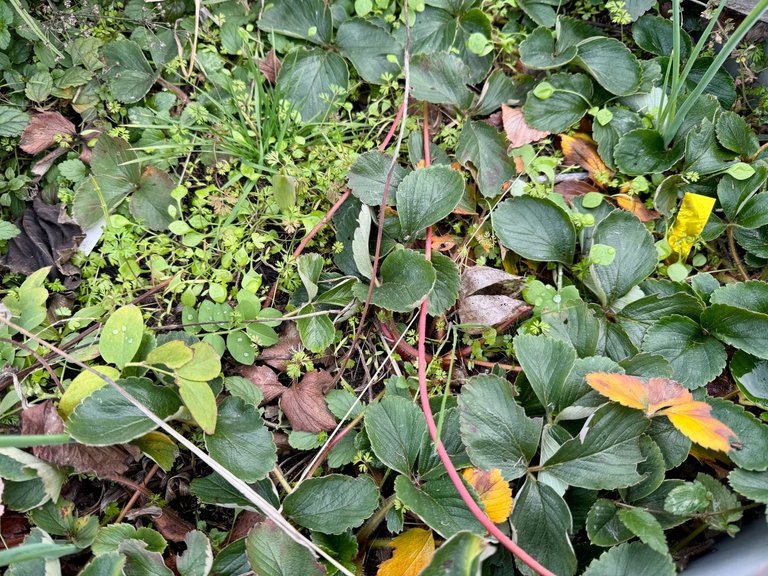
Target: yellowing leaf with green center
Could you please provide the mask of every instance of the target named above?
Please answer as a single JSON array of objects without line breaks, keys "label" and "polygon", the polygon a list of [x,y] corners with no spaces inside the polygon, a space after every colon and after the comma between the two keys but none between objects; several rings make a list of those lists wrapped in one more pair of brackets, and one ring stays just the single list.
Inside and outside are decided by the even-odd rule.
[{"label": "yellowing leaf with green center", "polygon": [[180,367],[175,371],[181,379],[200,381],[208,381],[217,377],[221,371],[220,357],[215,350],[210,344],[203,342],[199,342],[191,346],[193,353],[192,359]]},{"label": "yellowing leaf with green center", "polygon": [[[105,380],[90,371],[83,371],[72,380],[59,401],[58,411],[62,419],[66,420],[71,413],[82,400],[96,390],[107,384]],[[108,366],[92,366],[93,370],[102,374],[113,380],[117,380],[120,375],[119,371],[112,367]]]},{"label": "yellowing leaf with green center", "polygon": [[495,523],[500,523],[505,521],[511,513],[513,501],[510,486],[503,478],[499,469],[495,468],[489,471],[485,471],[478,468],[468,468],[463,471],[464,479],[473,486],[484,506],[489,519]]},{"label": "yellowing leaf with green center", "polygon": [[139,348],[141,343],[144,326],[141,310],[136,305],[127,305],[116,310],[107,320],[100,335],[99,344],[100,354],[105,361],[115,364],[121,369],[132,360]]},{"label": "yellowing leaf with green center", "polygon": [[146,363],[152,365],[164,365],[173,369],[180,368],[193,359],[194,353],[193,349],[184,342],[180,340],[175,340],[166,343],[152,350],[146,357]]},{"label": "yellowing leaf with green center", "polygon": [[670,229],[667,240],[674,253],[678,254],[682,261],[686,259],[693,245],[705,227],[715,203],[715,199],[697,194],[686,192],[684,196],[678,213],[674,223]]},{"label": "yellowing leaf with green center", "polygon": [[432,531],[419,528],[412,528],[392,540],[391,545],[394,549],[394,553],[392,557],[380,565],[376,576],[417,576],[429,563],[435,551],[435,545]]},{"label": "yellowing leaf with green center", "polygon": [[711,415],[711,408],[707,403],[695,400],[687,389],[675,381],[665,378],[650,378],[647,382],[633,376],[609,373],[592,373],[586,375],[586,382],[598,392],[612,400],[628,407],[641,410],[650,418],[659,415],[666,415],[674,426],[683,434],[696,443],[703,447],[726,452],[731,448],[730,439],[738,437],[730,428]]},{"label": "yellowing leaf with green center", "polygon": [[176,380],[182,400],[196,422],[207,434],[214,434],[216,426],[217,414],[217,409],[216,400],[212,390],[206,381],[190,380],[177,376]]}]

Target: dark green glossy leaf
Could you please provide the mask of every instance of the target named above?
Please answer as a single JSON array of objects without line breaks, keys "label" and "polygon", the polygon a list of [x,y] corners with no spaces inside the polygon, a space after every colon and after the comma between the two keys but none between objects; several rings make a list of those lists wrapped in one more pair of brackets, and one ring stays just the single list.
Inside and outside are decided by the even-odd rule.
[{"label": "dark green glossy leaf", "polygon": [[546,336],[536,336],[525,334],[516,337],[513,341],[515,353],[529,383],[540,402],[548,414],[552,412],[556,404],[559,404],[564,386],[576,359],[576,352],[570,345],[562,341]]},{"label": "dark green glossy leaf", "polygon": [[249,564],[256,574],[267,576],[295,576],[299,574],[309,576],[325,576],[327,572],[326,568],[314,558],[313,553],[307,548],[297,542],[271,521],[267,519],[255,526],[250,532],[246,541],[246,548]]},{"label": "dark green glossy leaf", "polygon": [[730,363],[730,370],[734,380],[742,393],[751,401],[756,403],[764,408],[768,408],[768,360],[760,359],[746,353],[738,349],[733,356]]},{"label": "dark green glossy leaf", "polygon": [[413,171],[404,178],[398,188],[397,207],[402,237],[407,241],[413,240],[417,237],[428,227],[438,222],[450,214],[462,198],[464,191],[464,183],[460,173],[446,166],[430,166]]},{"label": "dark green glossy leaf", "polygon": [[460,279],[458,269],[456,265],[449,257],[439,253],[433,253],[431,257],[431,262],[436,274],[436,281],[433,289],[428,298],[427,310],[429,315],[436,316],[445,312],[451,308],[455,303],[458,297],[460,283]]},{"label": "dark green glossy leaf", "polygon": [[379,500],[379,490],[371,478],[364,475],[353,477],[341,475],[329,475],[327,476],[307,479],[285,498],[283,505],[284,512],[301,526],[327,534],[339,534],[350,528],[358,527],[374,512]]},{"label": "dark green glossy leaf", "polygon": [[456,156],[463,166],[467,167],[471,166],[475,172],[475,177],[480,191],[484,197],[492,198],[501,194],[503,184],[515,176],[516,172],[513,161],[506,152],[508,144],[504,136],[494,128],[485,123],[470,121],[463,124],[456,148]]},{"label": "dark green glossy leaf", "polygon": [[503,245],[527,259],[539,261],[552,261],[569,264],[573,261],[576,239],[576,231],[567,213],[560,206],[549,200],[525,196],[507,199],[498,205],[492,216],[493,228]]},{"label": "dark green glossy leaf", "polygon": [[[344,91],[348,88],[349,75],[346,63],[339,55],[317,48],[305,49],[297,48],[286,55],[281,66],[276,82],[282,96],[287,100],[299,111],[304,122],[318,121],[322,120],[339,105],[338,96],[334,96],[335,90],[340,89]],[[294,4],[286,0],[285,4]]]},{"label": "dark green glossy leaf", "polygon": [[735,464],[744,469],[754,471],[763,471],[768,469],[768,452],[764,449],[768,442],[768,425],[762,422],[741,406],[727,400],[716,398],[708,398],[707,401],[712,408],[711,415],[727,425],[737,436],[738,449],[729,450],[728,455]]},{"label": "dark green glossy leaf", "polygon": [[586,521],[586,526],[587,534],[591,543],[598,546],[606,547],[610,547],[620,543],[625,542],[633,537],[633,533],[622,523],[618,517],[619,508],[610,500],[602,498],[595,501],[589,511]]},{"label": "dark green glossy leaf", "polygon": [[[760,358],[768,359],[768,314],[755,312],[742,308],[725,304],[719,304],[715,303],[705,310],[701,317],[701,325],[711,335],[728,344]],[[719,290],[712,295],[717,294]]]},{"label": "dark green glossy leaf", "polygon": [[[632,37],[641,49],[657,56],[669,56],[673,50],[673,22],[669,19],[650,14],[640,17],[632,28]],[[691,38],[685,30],[680,30],[681,40],[681,47],[680,54],[682,60],[686,59],[691,47]]]},{"label": "dark green glossy leaf", "polygon": [[102,49],[102,54],[106,61],[106,74],[112,94],[118,101],[125,103],[135,103],[142,99],[150,90],[159,76],[151,67],[138,44],[130,40],[116,40],[105,45]]},{"label": "dark green glossy leaf", "polygon": [[598,152],[601,158],[609,168],[615,169],[614,154],[614,150],[620,138],[627,132],[644,127],[642,121],[637,113],[622,108],[608,107],[607,110],[611,111],[612,119],[604,126],[598,121],[593,122],[593,136],[598,145]]},{"label": "dark green glossy leaf", "polygon": [[373,450],[377,458],[388,467],[407,476],[413,471],[418,457],[422,436],[426,429],[426,423],[420,409],[411,401],[405,398],[387,395],[382,401],[372,404],[367,408],[365,418],[365,428]]},{"label": "dark green glossy leaf", "polygon": [[634,542],[621,545],[611,549],[592,562],[584,573],[584,576],[615,576],[619,574],[631,574],[635,576],[674,576],[676,572],[675,566],[670,556],[655,551],[647,545],[640,542]]},{"label": "dark green glossy leaf", "polygon": [[668,549],[663,529],[659,522],[650,512],[637,508],[623,508],[618,511],[618,517],[624,525],[644,543],[657,552],[664,554],[668,553]]},{"label": "dark green glossy leaf", "polygon": [[173,219],[169,213],[169,206],[176,206],[170,192],[175,188],[175,184],[168,174],[150,165],[144,170],[138,187],[130,200],[130,209],[133,216],[150,230],[158,231],[167,229]]},{"label": "dark green glossy leaf", "polygon": [[263,479],[273,469],[276,462],[276,448],[271,434],[264,425],[261,415],[253,405],[247,404],[239,398],[231,396],[224,399],[219,406],[216,430],[214,434],[205,436],[205,443],[209,454],[226,468],[248,483]]},{"label": "dark green glossy leaf", "polygon": [[[336,36],[336,43],[342,56],[350,60],[365,81],[375,84],[383,84],[382,77],[385,73],[397,77],[403,57],[403,48],[387,29],[370,21],[359,18],[351,18],[342,23],[339,27]],[[395,57],[395,62],[390,61],[390,57]]]},{"label": "dark green glossy leaf", "polygon": [[642,175],[650,173],[659,173],[667,171],[683,158],[685,151],[684,142],[678,142],[670,149],[665,148],[662,136],[659,132],[653,129],[642,128],[630,131],[620,138],[614,151],[614,162],[617,168],[628,175]]},{"label": "dark green glossy leaf", "polygon": [[[384,261],[381,267],[382,284],[374,288],[371,303],[391,311],[400,312],[407,312],[419,305],[433,288],[436,278],[435,270],[422,254],[412,250],[405,249],[393,252]],[[367,298],[368,284],[356,284],[353,288],[354,295],[363,302]]]},{"label": "dark green glossy leaf", "polygon": [[475,465],[485,469],[498,468],[506,480],[512,480],[525,474],[527,465],[535,454],[538,446],[542,423],[541,419],[531,419],[526,416],[522,407],[515,401],[512,386],[505,380],[496,376],[474,376],[464,385],[459,401],[461,428],[461,435],[471,460]]},{"label": "dark green glossy leaf", "polygon": [[574,63],[591,74],[600,85],[611,93],[617,95],[629,95],[634,93],[640,85],[642,75],[640,63],[628,48],[617,39],[611,38],[595,37],[581,42],[578,46],[578,51]]},{"label": "dark green glossy leaf", "polygon": [[283,35],[306,40],[318,44],[326,44],[331,41],[333,30],[332,16],[327,4],[321,0],[304,0],[297,2],[290,0],[271,0],[261,13],[257,21],[259,28],[267,32],[276,32]]},{"label": "dark green glossy leaf", "polygon": [[726,169],[734,161],[734,153],[721,148],[717,141],[714,124],[707,119],[689,131],[686,136],[684,169],[688,172],[694,172],[701,175],[706,175]]},{"label": "dark green glossy leaf", "polygon": [[759,472],[749,471],[737,468],[731,471],[728,477],[728,481],[733,489],[740,494],[750,499],[764,504],[768,504],[768,472],[764,471]]},{"label": "dark green glossy leaf", "polygon": [[532,69],[545,70],[559,67],[565,65],[576,57],[577,50],[575,45],[571,45],[561,51],[555,48],[555,38],[551,29],[541,25],[528,35],[519,46],[520,58],[525,66]]},{"label": "dark green glossy leaf", "polygon": [[424,53],[414,56],[411,63],[412,96],[417,99],[439,104],[450,104],[462,110],[468,109],[472,105],[473,94],[467,85],[470,81],[470,75],[468,67],[456,55],[442,52],[440,53]]},{"label": "dark green glossy leaf", "polygon": [[478,574],[482,560],[482,555],[487,546],[486,540],[476,534],[468,532],[458,532],[449,538],[434,554],[428,565],[419,572],[419,576],[473,576]]},{"label": "dark green glossy leaf", "polygon": [[[357,158],[350,170],[348,176],[348,184],[354,196],[360,199],[363,203],[373,206],[380,206],[382,201],[384,188],[392,161],[392,156],[376,151],[369,151]],[[388,193],[388,204],[395,204],[397,188],[402,180],[409,172],[397,163],[394,167]]]},{"label": "dark green glossy leaf", "polygon": [[593,94],[593,88],[591,80],[583,74],[575,74],[559,73],[551,76],[546,80],[556,89],[551,97],[544,99],[537,97],[533,91],[529,93],[523,108],[525,120],[532,128],[553,133],[559,133],[564,132],[575,123],[580,120],[591,106],[590,102]]},{"label": "dark green glossy leaf", "polygon": [[741,116],[734,112],[726,110],[721,113],[717,120],[716,127],[716,131],[717,139],[722,146],[727,149],[737,153],[743,158],[748,159],[755,155],[759,147],[759,143],[757,137],[747,123]]}]

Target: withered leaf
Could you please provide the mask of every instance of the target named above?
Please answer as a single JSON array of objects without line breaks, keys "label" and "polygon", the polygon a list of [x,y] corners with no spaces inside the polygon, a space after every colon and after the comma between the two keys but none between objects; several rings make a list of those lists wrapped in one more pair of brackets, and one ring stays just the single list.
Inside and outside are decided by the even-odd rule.
[{"label": "withered leaf", "polygon": [[502,104],[502,121],[505,133],[512,149],[541,140],[551,133],[534,129],[527,125],[521,108],[515,108]]},{"label": "withered leaf", "polygon": [[174,542],[182,542],[188,533],[194,530],[195,526],[181,517],[168,507],[149,506],[141,509],[135,510],[127,516],[131,519],[141,516],[150,516],[155,526],[165,539]]},{"label": "withered leaf", "polygon": [[50,111],[40,113],[34,116],[22,133],[19,143],[21,149],[29,154],[37,154],[49,147],[57,143],[57,137],[64,135],[74,135],[76,131],[74,124],[57,112],[51,112]]},{"label": "withered leaf", "polygon": [[259,68],[259,69],[268,81],[274,84],[278,73],[281,67],[281,63],[276,54],[274,49],[270,49],[263,59],[256,60]]},{"label": "withered leaf", "polygon": [[285,372],[287,368],[287,361],[291,359],[295,351],[303,349],[299,333],[294,322],[287,322],[283,331],[277,344],[263,350],[260,359],[279,372]]},{"label": "withered leaf", "polygon": [[282,395],[280,405],[294,431],[316,432],[332,430],[336,425],[336,420],[328,408],[324,397],[333,385],[334,378],[326,371],[316,370],[305,375],[299,383],[295,384]]},{"label": "withered leaf", "polygon": [[623,195],[617,195],[613,198],[616,200],[618,206],[624,210],[633,213],[644,223],[655,220],[661,217],[660,213],[654,210],[649,209],[641,199],[635,196]]},{"label": "withered leaf", "polygon": [[31,169],[32,173],[39,177],[44,175],[51,167],[56,160],[67,152],[67,148],[57,148],[47,154],[33,165]]},{"label": "withered leaf", "polygon": [[79,269],[69,262],[83,237],[82,229],[67,215],[64,204],[51,205],[44,202],[39,197],[35,197],[32,203],[16,223],[22,233],[9,241],[7,254],[0,261],[0,266],[4,266],[14,273],[28,275],[43,267],[52,266],[50,277],[62,276],[70,278],[72,284],[65,282],[68,288],[74,288],[79,282]]},{"label": "withered leaf", "polygon": [[458,301],[460,322],[465,325],[478,325],[463,327],[464,331],[471,334],[482,333],[489,326],[497,326],[516,316],[527,304],[523,301],[516,298],[522,290],[523,278],[496,269],[483,266],[477,266],[464,269],[462,274]]},{"label": "withered leaf", "polygon": [[569,205],[574,197],[580,196],[593,191],[597,191],[597,188],[591,184],[582,180],[568,179],[559,182],[555,184],[554,191],[562,196]]},{"label": "withered leaf", "polygon": [[566,165],[578,165],[587,171],[590,177],[598,186],[602,187],[601,183],[611,178],[614,174],[604,163],[597,152],[597,148],[593,141],[586,134],[578,133],[573,136],[566,135],[564,134],[560,135],[560,141]]},{"label": "withered leaf", "polygon": [[249,380],[260,389],[263,395],[263,400],[260,405],[270,404],[269,403],[280,396],[288,389],[280,383],[277,376],[273,370],[267,366],[262,365],[260,366],[243,366],[240,370],[240,375]]},{"label": "withered leaf", "polygon": [[[101,478],[125,473],[131,464],[140,458],[141,452],[137,447],[129,445],[117,445],[102,447],[85,446],[77,443],[62,445],[40,446],[32,448],[33,454],[43,460],[62,466],[70,466],[80,473],[92,473]],[[64,425],[53,402],[49,400],[30,407],[22,412],[22,434],[28,435],[51,434],[59,434],[64,432]]]}]

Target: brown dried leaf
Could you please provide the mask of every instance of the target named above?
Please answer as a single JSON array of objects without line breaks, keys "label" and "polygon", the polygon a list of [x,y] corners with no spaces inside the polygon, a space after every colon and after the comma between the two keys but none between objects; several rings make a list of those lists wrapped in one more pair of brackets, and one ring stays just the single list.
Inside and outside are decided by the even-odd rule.
[{"label": "brown dried leaf", "polygon": [[0,522],[0,536],[2,536],[2,548],[10,548],[20,545],[28,534],[30,530],[30,526],[28,521],[26,515],[12,511],[6,510],[2,517],[2,522]]},{"label": "brown dried leaf", "polygon": [[131,519],[141,516],[147,515],[151,517],[155,526],[165,539],[174,542],[183,542],[187,534],[195,529],[195,526],[181,517],[168,507],[161,508],[157,506],[149,506],[142,509],[132,511],[127,517]]},{"label": "brown dried leaf", "polygon": [[242,510],[239,514],[231,530],[227,539],[227,543],[233,542],[245,537],[255,525],[264,521],[265,517],[258,513],[246,510]]},{"label": "brown dried leaf", "polygon": [[[125,473],[131,464],[140,458],[141,452],[137,447],[129,445],[117,445],[102,447],[85,446],[80,444],[69,444],[65,445],[40,446],[32,448],[33,454],[43,460],[62,466],[70,466],[80,473],[92,473],[102,478]],[[22,412],[22,434],[59,434],[64,432],[64,424],[51,400],[38,404],[34,405]]]},{"label": "brown dried leaf", "polygon": [[[38,176],[43,176],[51,167],[56,160],[67,152],[67,149],[59,147],[48,153],[34,164],[31,169],[32,173]],[[38,177],[35,181],[39,181]]]},{"label": "brown dried leaf", "polygon": [[279,72],[281,66],[281,62],[276,55],[275,50],[271,49],[266,55],[264,59],[257,60],[257,62],[259,69],[268,81],[274,84],[276,80],[276,77]]},{"label": "brown dried leaf", "polygon": [[502,104],[502,121],[505,133],[512,149],[541,140],[550,134],[549,132],[536,130],[527,125],[521,108],[515,108]]},{"label": "brown dried leaf", "polygon": [[56,143],[56,137],[59,135],[74,135],[76,131],[74,124],[57,112],[43,112],[34,116],[23,132],[19,142],[21,149],[29,154],[37,154]]},{"label": "brown dried leaf", "polygon": [[585,134],[578,133],[573,136],[569,136],[564,134],[560,135],[561,148],[563,152],[566,165],[577,165],[585,169],[588,173],[593,182],[598,184],[612,177],[613,173],[604,163],[598,154],[596,146],[592,140]]},{"label": "brown dried leaf", "polygon": [[298,330],[295,325],[295,322],[287,322],[282,334],[277,344],[269,348],[263,350],[260,358],[270,366],[279,372],[285,372],[287,368],[287,361],[290,360],[294,352],[303,348]]},{"label": "brown dried leaf", "polygon": [[274,371],[267,366],[243,366],[240,370],[240,375],[249,380],[260,389],[263,395],[263,400],[261,405],[269,404],[272,400],[281,396],[288,389],[278,382],[278,378]]},{"label": "brown dried leaf", "polygon": [[482,333],[486,326],[497,326],[516,316],[522,308],[527,306],[526,302],[516,299],[522,289],[523,279],[498,269],[482,266],[468,267],[462,274],[458,301],[460,320],[462,324],[475,324],[480,326],[462,328],[466,332],[472,334]]},{"label": "brown dried leaf", "polygon": [[333,385],[335,379],[328,372],[316,370],[305,375],[299,383],[295,384],[282,395],[280,405],[288,420],[293,430],[311,432],[330,431],[336,426],[335,418],[328,408],[324,397]]},{"label": "brown dried leaf", "polygon": [[623,195],[618,195],[614,196],[618,206],[624,210],[635,214],[643,223],[655,220],[661,217],[660,213],[654,210],[648,209],[643,201],[635,196]]},{"label": "brown dried leaf", "polygon": [[[9,241],[7,254],[0,261],[0,266],[6,267],[13,273],[28,275],[43,267],[52,266],[50,277],[58,276],[73,277],[79,275],[79,269],[69,262],[83,237],[82,229],[67,214],[64,204],[51,205],[45,204],[39,196],[34,198],[32,205],[28,207],[16,224],[22,233]],[[79,277],[75,285],[67,288],[74,288],[79,282]]]},{"label": "brown dried leaf", "polygon": [[562,196],[569,205],[574,197],[580,196],[593,191],[597,191],[597,188],[591,184],[587,182],[579,180],[565,180],[555,184],[554,191]]}]

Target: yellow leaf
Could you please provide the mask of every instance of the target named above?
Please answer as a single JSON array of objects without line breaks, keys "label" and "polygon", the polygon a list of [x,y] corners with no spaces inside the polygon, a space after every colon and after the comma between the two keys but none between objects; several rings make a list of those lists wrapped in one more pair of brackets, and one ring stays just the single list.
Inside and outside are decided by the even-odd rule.
[{"label": "yellow leaf", "polygon": [[[86,397],[96,390],[108,384],[103,379],[89,371],[83,371],[74,378],[65,391],[59,402],[58,410],[62,419],[66,421],[68,417],[78,404]],[[94,370],[113,380],[117,380],[121,373],[113,367],[109,366],[92,366]]]},{"label": "yellow leaf", "polygon": [[580,166],[588,172],[590,179],[601,187],[605,182],[611,178],[613,174],[607,167],[599,156],[595,144],[587,135],[578,133],[573,136],[562,134],[560,136],[561,147],[564,157],[565,164],[576,165]]},{"label": "yellow leaf", "polygon": [[475,490],[483,503],[487,514],[490,520],[495,523],[500,523],[505,521],[511,513],[513,501],[510,486],[503,478],[499,470],[495,468],[488,472],[477,468],[468,468],[463,471],[464,478]]},{"label": "yellow leaf", "polygon": [[678,430],[692,441],[706,448],[727,452],[731,447],[731,438],[737,439],[736,434],[727,426],[711,415],[711,407],[704,402],[696,401],[687,389],[673,380],[664,378],[651,378],[646,382],[638,378],[628,375],[604,373],[592,373],[586,375],[586,381],[593,388],[608,398],[625,406],[643,410],[648,417],[665,415]]},{"label": "yellow leaf", "polygon": [[377,576],[417,576],[422,569],[428,565],[435,551],[434,537],[431,531],[419,528],[412,528],[392,540],[391,545],[394,549],[394,553],[392,557],[380,565],[377,572]]},{"label": "yellow leaf", "polygon": [[715,203],[715,199],[697,194],[686,192],[683,198],[680,209],[673,225],[670,229],[667,240],[673,252],[678,255],[682,261],[686,259],[693,245],[705,227]]}]

